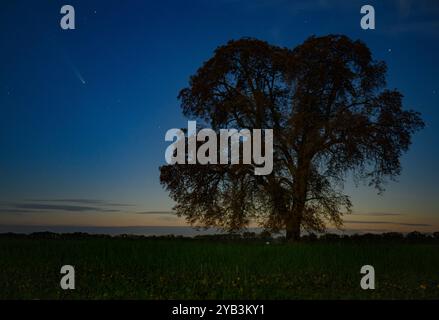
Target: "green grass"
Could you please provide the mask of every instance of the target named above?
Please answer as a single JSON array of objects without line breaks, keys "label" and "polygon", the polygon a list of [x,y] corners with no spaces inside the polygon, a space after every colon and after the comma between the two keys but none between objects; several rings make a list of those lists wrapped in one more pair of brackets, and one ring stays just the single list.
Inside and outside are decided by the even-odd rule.
[{"label": "green grass", "polygon": [[[169,239],[110,239],[93,238],[80,240],[0,239],[0,299],[237,299],[439,299],[439,244],[358,243],[323,243],[273,244],[237,242],[219,242],[199,240]],[[61,278],[60,267],[66,264],[74,265],[76,273],[76,290],[66,291],[60,289],[59,282]],[[360,290],[360,267],[366,264],[374,265],[376,274],[376,290]]]}]

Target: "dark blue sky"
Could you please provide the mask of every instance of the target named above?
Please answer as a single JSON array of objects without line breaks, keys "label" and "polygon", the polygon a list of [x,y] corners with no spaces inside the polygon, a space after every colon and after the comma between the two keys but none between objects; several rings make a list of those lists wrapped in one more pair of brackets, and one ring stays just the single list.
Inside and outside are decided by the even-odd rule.
[{"label": "dark blue sky", "polygon": [[[363,215],[355,227],[366,222],[387,222],[388,213],[398,214],[398,223],[421,223],[439,227],[439,194],[437,185],[439,156],[439,82],[438,78],[439,36],[439,1],[346,1],[314,0],[308,1],[254,0],[184,1],[32,1],[6,0],[1,3],[0,18],[0,154],[0,224],[77,224],[122,225],[179,224],[169,216],[152,214],[140,215],[134,212],[171,210],[172,203],[160,185],[158,167],[164,163],[165,142],[164,135],[168,129],[186,125],[176,98],[179,90],[186,86],[189,78],[204,61],[211,57],[214,49],[230,40],[246,36],[255,37],[277,45],[293,47],[301,43],[309,36],[339,33],[362,40],[370,47],[375,58],[388,62],[388,87],[398,89],[405,95],[404,105],[421,112],[428,126],[415,137],[409,153],[403,157],[403,173],[398,183],[390,183],[384,196],[377,196],[375,191],[364,187],[354,188],[350,182],[346,187],[353,200],[355,211]],[[360,9],[362,4],[373,4],[376,11],[376,30],[365,31],[360,28]],[[61,6],[68,3],[76,9],[76,30],[60,30]],[[70,203],[68,208],[53,203]],[[114,202],[130,206],[113,206]]]}]

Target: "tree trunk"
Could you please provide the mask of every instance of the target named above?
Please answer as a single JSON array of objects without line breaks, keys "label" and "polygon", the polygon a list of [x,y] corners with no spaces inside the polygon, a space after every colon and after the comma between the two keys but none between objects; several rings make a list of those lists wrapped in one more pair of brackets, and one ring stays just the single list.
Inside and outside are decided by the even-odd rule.
[{"label": "tree trunk", "polygon": [[293,205],[291,214],[286,222],[286,241],[296,241],[300,240],[301,226],[302,221],[303,213],[305,209],[307,194],[308,186],[308,181],[310,164],[310,160],[304,161],[302,157],[299,160],[299,166],[297,171],[293,188]]},{"label": "tree trunk", "polygon": [[289,242],[295,242],[300,240],[300,221],[297,219],[291,219],[292,221],[287,224],[286,229],[286,240]]},{"label": "tree trunk", "polygon": [[303,212],[305,205],[305,199],[299,201],[298,200],[294,206],[293,204],[293,209],[286,224],[286,240],[290,242],[300,241],[301,229],[301,227]]}]

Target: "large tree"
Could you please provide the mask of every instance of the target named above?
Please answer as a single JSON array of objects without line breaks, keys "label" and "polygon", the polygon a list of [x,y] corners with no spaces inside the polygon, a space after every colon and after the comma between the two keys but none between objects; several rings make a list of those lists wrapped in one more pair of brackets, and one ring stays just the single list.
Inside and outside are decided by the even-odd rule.
[{"label": "large tree", "polygon": [[254,221],[269,231],[286,230],[286,239],[299,239],[301,229],[323,232],[328,223],[338,227],[342,226],[342,215],[351,211],[351,203],[348,196],[343,193],[343,185],[347,177],[365,181],[382,192],[384,182],[399,175],[401,171],[400,156],[409,149],[413,133],[422,128],[424,124],[418,112],[402,109],[402,95],[399,91],[386,89],[386,63],[373,59],[370,51],[364,43],[341,35],[330,35],[322,37],[311,37],[294,49],[281,48],[255,39],[232,41],[216,49],[213,57],[202,65],[190,79],[189,86],[179,93],[183,115],[217,131],[223,128],[273,129],[274,141],[274,166],[271,175],[255,176],[252,165],[188,164],[165,165],[161,167],[161,182],[176,202],[175,211],[193,225],[220,228],[231,231],[239,230]]}]

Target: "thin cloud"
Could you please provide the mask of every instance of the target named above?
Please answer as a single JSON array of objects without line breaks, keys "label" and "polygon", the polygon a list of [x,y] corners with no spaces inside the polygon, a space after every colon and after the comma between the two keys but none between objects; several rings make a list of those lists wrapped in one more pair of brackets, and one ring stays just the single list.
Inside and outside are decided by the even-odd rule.
[{"label": "thin cloud", "polygon": [[353,213],[352,215],[372,216],[398,216],[402,215],[401,213],[397,213],[379,212],[368,212],[366,213]]},{"label": "thin cloud", "polygon": [[413,226],[428,227],[433,225],[430,224],[425,224],[409,223],[399,223],[399,225],[406,226]]},{"label": "thin cloud", "polygon": [[359,229],[351,228],[347,228],[342,230],[333,228],[328,228],[328,232],[330,233],[343,234],[354,234],[361,233],[359,234],[368,233],[380,233],[391,232],[391,230],[387,229],[380,229],[368,228],[364,229],[364,228]]},{"label": "thin cloud", "polygon": [[428,227],[432,226],[431,224],[415,223],[403,223],[399,222],[381,221],[361,221],[345,220],[344,223],[355,224],[381,224],[392,225],[407,226],[424,227]]},{"label": "thin cloud", "polygon": [[69,205],[61,205],[47,204],[31,203],[29,204],[18,204],[14,206],[14,208],[19,209],[39,210],[62,211],[78,212],[89,211],[108,212],[108,210],[111,210],[111,212],[115,212],[119,210],[100,208],[102,207],[91,206]]},{"label": "thin cloud", "polygon": [[117,203],[103,200],[91,199],[65,198],[67,199],[32,199],[26,200],[24,201],[38,202],[42,202],[63,203],[68,203],[87,204],[101,205],[112,206],[134,206],[133,204],[121,203]]},{"label": "thin cloud", "polygon": [[157,215],[162,214],[173,215],[177,213],[174,211],[143,211],[141,212],[136,212],[136,214],[142,214],[149,215],[147,214],[153,215]]},{"label": "thin cloud", "polygon": [[18,214],[35,213],[41,213],[45,211],[33,210],[20,209],[10,208],[0,208],[0,214]]},{"label": "thin cloud", "polygon": [[[33,202],[8,202],[0,203],[0,213],[14,214],[37,213],[60,212],[121,212],[121,210],[114,208],[110,206],[98,206],[73,204],[51,203],[41,203],[48,201],[41,200],[41,202],[37,201]],[[86,204],[91,203],[93,202],[86,202]]]}]

